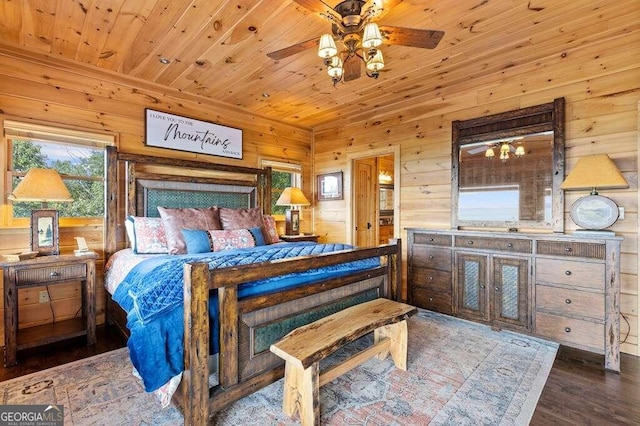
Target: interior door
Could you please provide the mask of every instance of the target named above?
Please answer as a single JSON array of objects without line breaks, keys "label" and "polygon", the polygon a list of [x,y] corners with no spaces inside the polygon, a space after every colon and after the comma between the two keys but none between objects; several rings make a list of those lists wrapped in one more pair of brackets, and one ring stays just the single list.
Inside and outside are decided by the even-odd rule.
[{"label": "interior door", "polygon": [[376,245],[376,216],[377,194],[376,187],[377,183],[376,166],[376,162],[375,158],[368,158],[364,159],[357,159],[354,163],[354,188],[353,203],[355,222],[355,245],[362,247]]}]

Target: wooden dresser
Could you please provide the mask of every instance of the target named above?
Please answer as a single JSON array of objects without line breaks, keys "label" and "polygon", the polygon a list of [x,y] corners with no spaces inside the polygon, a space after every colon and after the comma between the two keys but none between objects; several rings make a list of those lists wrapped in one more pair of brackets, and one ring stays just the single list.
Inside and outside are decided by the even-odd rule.
[{"label": "wooden dresser", "polygon": [[622,237],[580,237],[558,234],[532,234],[459,231],[438,231],[422,229],[408,229],[408,292],[409,302],[419,307],[490,324],[494,327],[513,329],[556,341],[563,344],[605,355],[605,369],[619,371],[620,359],[620,248]]}]

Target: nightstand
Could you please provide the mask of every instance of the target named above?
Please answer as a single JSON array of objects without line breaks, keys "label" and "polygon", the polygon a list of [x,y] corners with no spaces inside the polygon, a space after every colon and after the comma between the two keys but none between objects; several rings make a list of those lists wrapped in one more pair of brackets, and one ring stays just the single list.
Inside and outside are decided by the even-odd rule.
[{"label": "nightstand", "polygon": [[[95,280],[95,265],[96,253],[91,252],[81,255],[66,255],[44,256],[28,260],[13,262],[0,262],[0,266],[3,270],[4,290],[4,367],[14,366],[17,362],[17,351],[83,335],[87,335],[87,345],[92,345],[96,343]],[[65,320],[18,330],[18,290],[31,287],[42,286],[49,286],[79,281],[82,285],[82,317]]]},{"label": "nightstand", "polygon": [[309,241],[316,242],[317,244],[319,236],[315,235],[311,235],[302,234],[298,235],[281,235],[279,236],[280,240],[287,242],[292,242]]}]

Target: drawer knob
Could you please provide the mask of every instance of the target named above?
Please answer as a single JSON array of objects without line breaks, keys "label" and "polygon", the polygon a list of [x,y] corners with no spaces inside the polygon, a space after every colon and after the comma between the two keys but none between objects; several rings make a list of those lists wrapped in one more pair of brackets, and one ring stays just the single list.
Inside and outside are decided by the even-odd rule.
[{"label": "drawer knob", "polygon": [[498,292],[499,291],[499,287],[495,286],[497,287],[494,287],[495,291]]},{"label": "drawer knob", "polygon": [[570,270],[566,270],[568,271],[565,271],[565,275],[569,276],[573,274],[572,273]]},{"label": "drawer knob", "polygon": [[571,328],[569,327],[565,327],[564,331],[568,333],[572,332],[571,331]]},{"label": "drawer knob", "polygon": [[433,302],[433,299],[434,298],[430,297],[427,299],[431,302]]},{"label": "drawer knob", "polygon": [[512,243],[508,243],[507,246],[507,247],[512,248],[513,246],[513,244]]},{"label": "drawer knob", "polygon": [[480,285],[480,289],[485,289],[485,285]]},{"label": "drawer knob", "polygon": [[566,252],[568,253],[572,251],[572,248],[570,247],[566,247],[565,249],[565,253]]},{"label": "drawer knob", "polygon": [[473,245],[473,241],[471,240],[470,239],[467,243],[470,245]]},{"label": "drawer knob", "polygon": [[434,242],[434,238],[430,238],[428,239],[430,242]]},{"label": "drawer knob", "polygon": [[434,258],[433,255],[429,255],[428,257],[429,259],[433,259]]},{"label": "drawer knob", "polygon": [[429,275],[428,280],[433,280],[433,278],[434,277],[430,276]]},{"label": "drawer knob", "polygon": [[571,299],[566,299],[565,302],[567,304],[571,304],[572,303]]},{"label": "drawer knob", "polygon": [[50,274],[50,277],[56,277],[60,276],[60,273],[56,271],[52,271]]}]

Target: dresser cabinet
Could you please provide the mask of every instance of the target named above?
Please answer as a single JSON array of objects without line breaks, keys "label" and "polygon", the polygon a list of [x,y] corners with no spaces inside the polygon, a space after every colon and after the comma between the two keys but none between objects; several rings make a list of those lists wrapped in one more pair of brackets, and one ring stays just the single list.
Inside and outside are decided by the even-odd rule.
[{"label": "dresser cabinet", "polygon": [[410,248],[408,267],[408,279],[410,283],[408,294],[410,303],[431,310],[448,314],[453,314],[452,284],[452,237],[448,235],[428,233],[408,233],[409,240],[408,244]]},{"label": "dresser cabinet", "polygon": [[620,248],[622,237],[580,237],[557,234],[520,234],[461,231],[439,231],[419,229],[408,229],[408,293],[410,303],[423,308],[490,324],[497,328],[509,328],[539,336],[570,346],[605,355],[605,368],[619,372],[620,329]]}]

